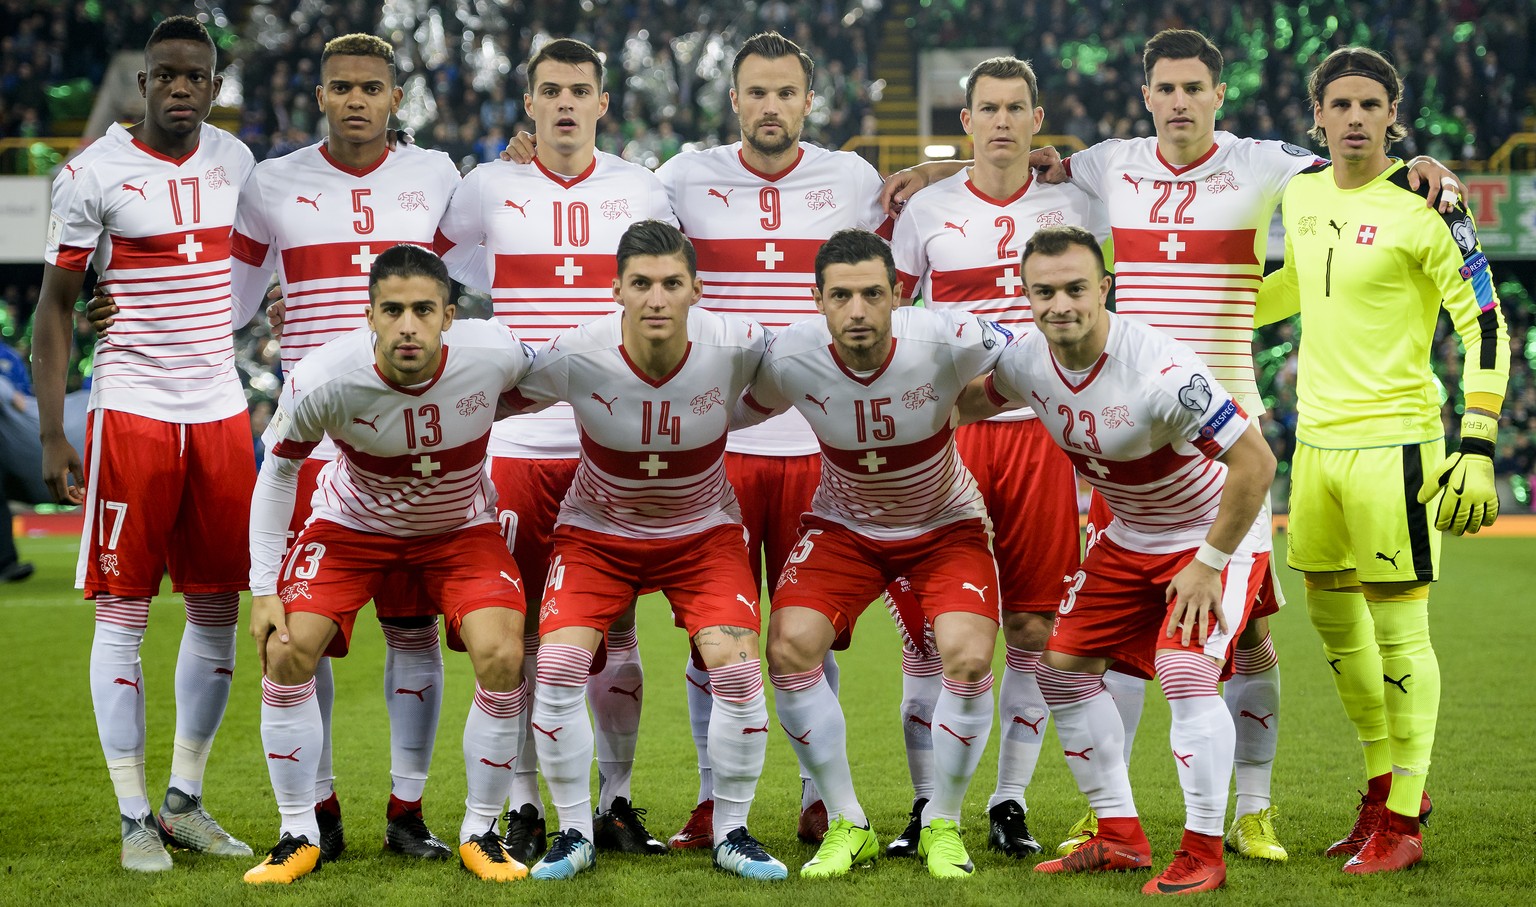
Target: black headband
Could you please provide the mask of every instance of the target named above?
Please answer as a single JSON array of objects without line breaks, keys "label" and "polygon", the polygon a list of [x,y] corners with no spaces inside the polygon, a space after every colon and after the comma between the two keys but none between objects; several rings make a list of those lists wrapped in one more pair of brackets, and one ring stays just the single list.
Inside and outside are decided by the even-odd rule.
[{"label": "black headband", "polygon": [[1389,102],[1396,102],[1398,90],[1397,85],[1389,83],[1387,77],[1377,72],[1355,69],[1348,69],[1334,74],[1319,85],[1317,90],[1319,103],[1328,84],[1340,78],[1351,76],[1356,76],[1368,78],[1382,85],[1387,92]]}]

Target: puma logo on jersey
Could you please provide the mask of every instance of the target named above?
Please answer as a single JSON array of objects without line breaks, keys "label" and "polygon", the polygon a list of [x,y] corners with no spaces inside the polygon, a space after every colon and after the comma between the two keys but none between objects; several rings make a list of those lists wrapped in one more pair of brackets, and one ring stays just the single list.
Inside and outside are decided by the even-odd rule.
[{"label": "puma logo on jersey", "polygon": [[1133,178],[1127,174],[1122,174],[1122,179],[1133,186],[1134,191],[1139,195],[1139,187],[1142,178]]},{"label": "puma logo on jersey", "polygon": [[72,180],[74,179],[78,171],[78,169],[68,164],[63,164],[64,168],[68,171]]},{"label": "puma logo on jersey", "polygon": [[1035,392],[1031,390],[1031,396],[1039,403],[1042,408],[1047,406],[1049,398],[1042,398]]},{"label": "puma logo on jersey", "polygon": [[612,414],[612,404],[617,400],[617,396],[611,400],[605,400],[595,392],[590,395],[591,399],[604,405],[611,416]]},{"label": "puma logo on jersey", "polygon": [[1342,236],[1342,228],[1347,225],[1348,222],[1337,223],[1331,219],[1329,221],[1329,226],[1335,230],[1337,239]]},{"label": "puma logo on jersey", "polygon": [[525,206],[532,200],[530,199],[521,204],[508,200],[504,200],[504,207],[509,207],[516,210],[526,218],[527,216]]},{"label": "puma logo on jersey", "polygon": [[311,206],[316,211],[318,211],[318,200],[324,193],[317,193],[313,199],[305,197],[301,195],[296,196],[296,203],[307,204]]},{"label": "puma logo on jersey", "polygon": [[807,393],[805,397],[806,400],[815,404],[822,410],[824,414],[827,414],[826,405],[827,401],[830,399],[830,395],[826,398],[819,400]]},{"label": "puma logo on jersey", "polygon": [[504,571],[500,571],[500,577],[512,584],[517,591],[521,592],[521,583],[520,579],[513,577]]},{"label": "puma logo on jersey", "polygon": [[984,601],[986,600],[985,593],[989,586],[984,586],[978,587],[969,582],[962,583],[962,588],[975,592]]},{"label": "puma logo on jersey", "polygon": [[1179,367],[1177,361],[1171,357],[1170,364],[1159,371],[1159,375],[1165,375],[1172,370]]},{"label": "puma logo on jersey", "polygon": [[754,616],[757,616],[757,606],[755,602],[751,601],[745,596],[738,593],[735,598],[742,602]]},{"label": "puma logo on jersey", "polygon": [[142,199],[147,200],[145,189],[148,181],[146,180],[143,185],[135,187],[130,184],[124,183],[121,185],[122,190],[134,192],[140,195]]},{"label": "puma logo on jersey", "polygon": [[723,195],[718,189],[710,188],[707,192],[707,196],[711,197],[715,197],[719,199],[729,208],[729,196],[735,189],[727,190]]},{"label": "puma logo on jersey", "polygon": [[1399,568],[1396,561],[1402,550],[1398,549],[1392,556],[1388,556],[1379,551],[1375,553],[1375,558],[1391,564],[1394,570]]},{"label": "puma logo on jersey", "polygon": [[357,417],[352,417],[352,424],[357,425],[362,425],[368,427],[377,433],[378,430],[375,424],[379,416],[375,416],[372,420],[367,420]]},{"label": "puma logo on jersey", "polygon": [[963,237],[967,236],[965,228],[969,223],[969,219],[968,219],[958,225],[947,221],[942,225],[946,229],[952,229],[958,231]]}]

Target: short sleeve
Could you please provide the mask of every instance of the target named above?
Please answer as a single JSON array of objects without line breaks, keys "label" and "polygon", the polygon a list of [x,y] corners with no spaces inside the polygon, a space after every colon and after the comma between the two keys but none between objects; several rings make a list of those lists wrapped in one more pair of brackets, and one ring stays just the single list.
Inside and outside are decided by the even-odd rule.
[{"label": "short sleeve", "polygon": [[1208,458],[1219,458],[1238,440],[1248,427],[1249,417],[1191,349],[1183,344],[1171,344],[1167,350],[1176,366],[1150,378],[1161,392],[1154,398],[1160,401],[1161,417],[1173,433],[1190,443]]},{"label": "short sleeve", "polygon": [[1104,185],[1112,154],[1121,141],[1120,139],[1109,139],[1074,153],[1065,159],[1064,163],[1073,184],[1097,199],[1103,201],[1103,194],[1100,187]]},{"label": "short sleeve", "polygon": [[91,254],[97,247],[104,229],[101,207],[101,192],[89,166],[73,168],[66,164],[53,183],[50,214],[45,243],[45,262],[72,271],[86,271]]}]

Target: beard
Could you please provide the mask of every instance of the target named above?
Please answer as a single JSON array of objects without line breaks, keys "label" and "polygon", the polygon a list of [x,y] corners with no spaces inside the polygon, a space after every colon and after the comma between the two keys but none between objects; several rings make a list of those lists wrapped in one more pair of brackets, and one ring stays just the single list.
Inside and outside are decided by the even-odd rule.
[{"label": "beard", "polygon": [[776,140],[765,140],[759,137],[756,129],[744,136],[745,143],[758,153],[768,157],[776,156],[785,152],[798,143],[800,137],[798,133],[792,135],[785,124],[779,123],[782,131],[780,137]]}]

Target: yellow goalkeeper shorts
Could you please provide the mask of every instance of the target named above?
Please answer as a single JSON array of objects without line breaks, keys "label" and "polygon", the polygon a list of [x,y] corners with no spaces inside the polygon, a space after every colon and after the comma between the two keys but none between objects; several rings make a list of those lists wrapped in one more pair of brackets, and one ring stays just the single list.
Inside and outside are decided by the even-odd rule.
[{"label": "yellow goalkeeper shorts", "polygon": [[1363,449],[1322,449],[1298,443],[1292,463],[1287,564],[1303,572],[1329,572],[1353,569],[1362,582],[1400,582],[1431,581],[1437,578],[1442,536],[1433,526],[1435,506],[1418,504],[1416,493],[1444,456],[1442,439],[1419,444]]}]

